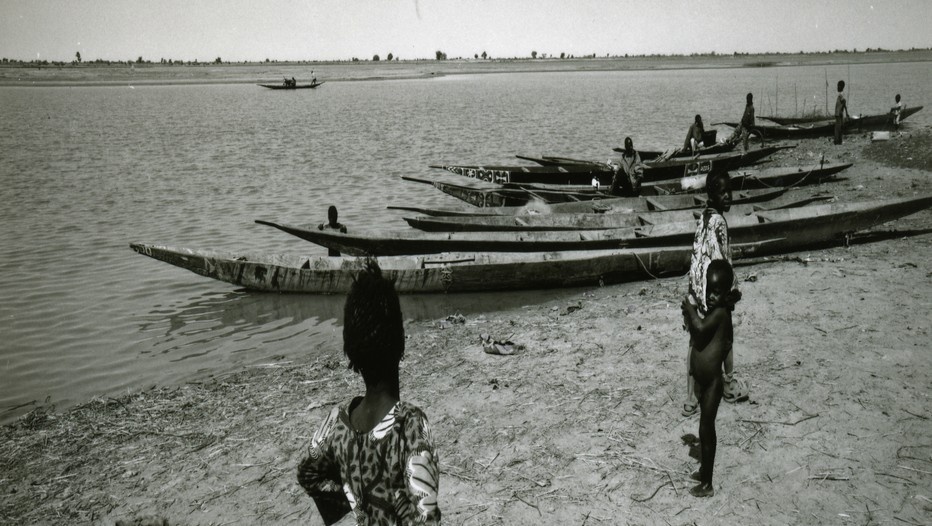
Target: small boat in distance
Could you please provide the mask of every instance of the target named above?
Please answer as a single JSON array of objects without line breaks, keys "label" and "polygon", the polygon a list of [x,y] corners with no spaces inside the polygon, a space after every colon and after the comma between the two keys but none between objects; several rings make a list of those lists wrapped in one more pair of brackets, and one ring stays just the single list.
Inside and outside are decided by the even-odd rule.
[{"label": "small boat in distance", "polygon": [[266,84],[262,83],[258,84],[259,86],[275,90],[287,90],[308,89],[312,89],[317,87],[324,83],[324,81],[317,81],[315,80],[309,84],[273,84]]}]

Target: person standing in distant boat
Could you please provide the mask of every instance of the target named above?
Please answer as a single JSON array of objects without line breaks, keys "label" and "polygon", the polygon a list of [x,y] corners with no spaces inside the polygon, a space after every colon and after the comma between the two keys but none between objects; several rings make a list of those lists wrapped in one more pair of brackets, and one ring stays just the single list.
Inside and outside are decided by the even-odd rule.
[{"label": "person standing in distant boat", "polygon": [[834,117],[835,117],[834,140],[834,145],[841,145],[843,141],[842,139],[845,120],[850,118],[847,107],[847,103],[843,93],[845,86],[845,82],[841,80],[837,82],[837,87],[838,97],[837,95]]},{"label": "person standing in distant boat", "polygon": [[740,123],[741,136],[744,151],[747,153],[750,133],[755,124],[755,110],[753,104],[753,93],[747,93],[746,98],[746,107]]},{"label": "person standing in distant boat", "polygon": [[[338,212],[335,206],[331,205],[328,210],[328,223],[322,223],[318,225],[318,230],[331,230],[343,233],[347,233],[347,229],[346,226],[338,222]],[[328,255],[332,257],[338,257],[341,255],[339,251],[334,249],[328,249]]]},{"label": "person standing in distant boat", "polygon": [[703,123],[700,114],[695,116],[694,122],[690,127],[683,147],[684,151],[688,151],[695,155],[698,155],[699,151],[704,145],[703,141],[704,129]]},{"label": "person standing in distant boat", "polygon": [[625,147],[621,159],[620,168],[615,171],[610,191],[612,195],[621,196],[636,196],[640,195],[641,184],[643,177],[643,170],[644,166],[638,153],[633,147],[633,141],[630,137],[626,137],[624,141]]},{"label": "person standing in distant boat", "polygon": [[901,95],[896,93],[895,100],[895,105],[891,109],[891,113],[893,116],[893,126],[896,131],[899,126],[900,121],[902,112],[905,106],[901,101]]}]

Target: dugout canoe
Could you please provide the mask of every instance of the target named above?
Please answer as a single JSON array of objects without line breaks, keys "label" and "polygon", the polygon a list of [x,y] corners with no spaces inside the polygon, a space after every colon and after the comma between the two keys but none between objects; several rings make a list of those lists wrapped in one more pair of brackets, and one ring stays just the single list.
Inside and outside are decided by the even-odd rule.
[{"label": "dugout canoe", "polygon": [[431,168],[444,170],[457,175],[481,181],[500,184],[517,183],[537,183],[579,185],[589,185],[595,177],[604,185],[610,184],[614,172],[612,167],[606,163],[593,162],[585,164],[575,164],[540,166],[485,165],[481,166],[467,165],[430,165]]},{"label": "dugout canoe", "polygon": [[[398,293],[432,293],[496,291],[602,285],[684,273],[689,269],[692,247],[688,246],[596,251],[577,251],[530,253],[456,253],[376,258],[384,275],[393,281]],[[172,247],[132,242],[129,247],[138,253],[201,275],[254,291],[319,294],[346,294],[358,274],[366,260],[350,257],[244,254]],[[755,256],[765,243],[733,246],[733,259]]]},{"label": "dugout canoe", "polygon": [[[428,232],[473,232],[540,231],[599,230],[691,221],[696,221],[703,212],[700,208],[680,210],[648,211],[621,213],[574,213],[510,216],[452,216],[444,217],[430,216],[408,217],[403,218],[411,227]],[[804,206],[833,199],[831,194],[798,196],[777,202],[761,204],[732,204],[729,215],[750,214],[756,212]]]},{"label": "dugout canoe", "polygon": [[[430,167],[444,169],[455,174],[501,184],[515,183],[585,185],[591,183],[593,177],[598,177],[602,186],[610,186],[614,173],[614,168],[607,163],[565,158],[540,158],[535,161],[552,164],[537,166],[497,166],[493,167],[446,165],[434,165]],[[743,152],[728,152],[687,157],[677,157],[644,161],[643,182],[663,181],[717,171],[727,171],[754,164],[782,149],[795,148],[795,145],[764,147]],[[526,160],[536,159],[528,156],[518,156]]]},{"label": "dugout canoe", "polygon": [[[853,116],[846,125],[846,131],[852,127],[856,130],[859,128],[882,126],[893,126],[893,113],[887,113],[864,116]],[[807,124],[815,122],[826,121],[834,122],[834,118],[830,116],[819,115],[808,117],[795,117],[761,116],[757,118],[765,119],[774,122],[778,125],[792,125]],[[901,111],[900,121],[921,110],[923,106],[906,107]]]},{"label": "dugout canoe", "polygon": [[287,90],[308,89],[312,89],[316,88],[324,83],[324,81],[320,81],[307,84],[285,85],[280,83],[278,84],[266,84],[260,83],[259,86],[270,89],[275,90]]},{"label": "dugout canoe", "polygon": [[[706,207],[707,199],[706,194],[676,194],[674,195],[635,197],[622,197],[550,204],[533,201],[521,206],[478,207],[464,208],[436,208],[409,206],[388,206],[389,209],[413,212],[424,215],[441,217],[456,216],[518,216],[542,214],[587,213],[603,213],[607,214],[659,210],[680,210]],[[733,192],[732,204],[762,203],[775,199],[785,194],[788,189],[782,188],[746,190]]]},{"label": "dugout canoe", "polygon": [[[466,180],[462,183],[453,183],[445,180],[427,179],[403,175],[402,179],[432,185],[439,190],[479,208],[522,207],[534,203],[548,204],[567,203],[579,203],[588,201],[613,199],[617,197],[604,190],[597,190],[588,185],[509,184],[501,185]],[[765,169],[744,169],[731,172],[733,190],[766,189],[774,190],[782,186],[798,186],[821,183],[852,165],[848,163],[821,163],[817,165],[794,167],[777,167]],[[704,176],[700,175],[693,178],[672,182],[645,183],[641,189],[641,195],[646,197],[704,193]]]},{"label": "dugout canoe", "polygon": [[[388,233],[353,230],[347,233],[319,230],[316,225],[298,226],[257,220],[259,224],[270,226],[319,245],[351,255],[402,255],[450,252],[544,252],[560,250],[598,250],[652,246],[670,246],[691,244],[695,231],[695,221],[690,221],[605,230],[531,232],[460,232],[438,233],[409,230]],[[852,203],[837,203],[758,212],[747,215],[725,215],[729,223],[729,235],[732,243],[749,243],[781,238],[774,246],[768,245],[768,250],[788,252],[831,242],[849,233],[864,229],[926,209],[932,204],[932,195],[915,198],[867,201]]]}]

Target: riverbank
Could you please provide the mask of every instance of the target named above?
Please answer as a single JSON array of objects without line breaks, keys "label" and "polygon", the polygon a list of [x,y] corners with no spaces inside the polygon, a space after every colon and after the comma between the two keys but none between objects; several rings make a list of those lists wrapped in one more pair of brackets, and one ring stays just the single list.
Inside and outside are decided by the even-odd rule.
[{"label": "riverbank", "polygon": [[329,82],[368,80],[392,80],[468,74],[600,71],[697,69],[718,68],[775,68],[791,66],[827,66],[904,62],[932,62],[932,50],[848,53],[664,56],[522,59],[474,59],[395,61],[212,63],[173,65],[158,63],[95,63],[46,65],[0,64],[0,86],[66,86],[212,84],[276,82],[293,77],[303,82],[315,78]]},{"label": "riverbank", "polygon": [[[678,307],[686,287],[682,277],[571,291],[560,300],[470,317],[461,324],[433,320],[408,323],[407,357],[402,364],[402,397],[424,408],[432,423],[441,466],[440,506],[447,524],[901,524],[925,524],[931,515],[932,357],[929,353],[932,243],[932,211],[926,211],[855,237],[851,248],[835,247],[744,264],[737,268],[744,297],[735,314],[737,372],[752,390],[749,403],[723,404],[719,413],[715,497],[701,500],[688,496],[689,474],[697,466],[680,437],[698,430],[698,418],[680,416],[686,339]],[[342,355],[309,362],[279,361],[177,387],[158,387],[118,398],[99,398],[65,412],[42,406],[0,431],[0,524],[116,523],[143,524],[148,516],[174,524],[319,524],[313,505],[295,482],[295,469],[316,427],[332,405],[362,391],[361,381],[346,369]],[[831,146],[831,138],[805,140],[776,156],[775,164],[793,165],[817,160],[855,162],[839,181],[820,186],[843,200],[902,197],[932,193],[932,128],[909,129],[887,142],[870,143],[869,134],[849,135],[842,147]],[[511,357],[483,354],[479,333],[517,342],[522,348]]]}]

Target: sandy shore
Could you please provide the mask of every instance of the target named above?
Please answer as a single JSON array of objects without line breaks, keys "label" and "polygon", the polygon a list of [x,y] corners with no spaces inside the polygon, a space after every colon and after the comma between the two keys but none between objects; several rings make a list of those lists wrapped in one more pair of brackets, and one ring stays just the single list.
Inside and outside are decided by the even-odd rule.
[{"label": "sandy shore", "polygon": [[[688,495],[689,473],[698,466],[680,436],[698,431],[698,418],[680,416],[686,340],[678,307],[687,281],[682,277],[566,292],[566,299],[467,318],[464,324],[443,325],[437,320],[408,324],[408,356],[402,364],[402,397],[424,407],[432,422],[442,470],[440,502],[446,524],[929,524],[932,520],[932,355],[930,348],[932,297],[932,211],[926,211],[855,237],[853,244],[746,263],[737,268],[744,296],[736,312],[736,368],[751,390],[750,401],[720,408],[714,498],[699,500]],[[12,425],[0,428],[0,524],[141,523],[153,516],[172,524],[320,524],[312,503],[295,482],[295,469],[316,427],[332,405],[362,391],[361,381],[345,369],[342,355],[310,362],[281,362],[176,387],[157,388],[124,397],[98,399],[63,413],[40,407]],[[830,139],[810,139],[777,157],[776,164],[802,164],[826,152],[827,160],[856,162],[839,181],[820,186],[845,200],[932,194],[932,130],[915,128],[888,142],[871,144],[868,135],[849,135],[843,147],[830,146]],[[519,343],[524,348],[512,357],[483,354],[477,335],[484,332]]]}]

